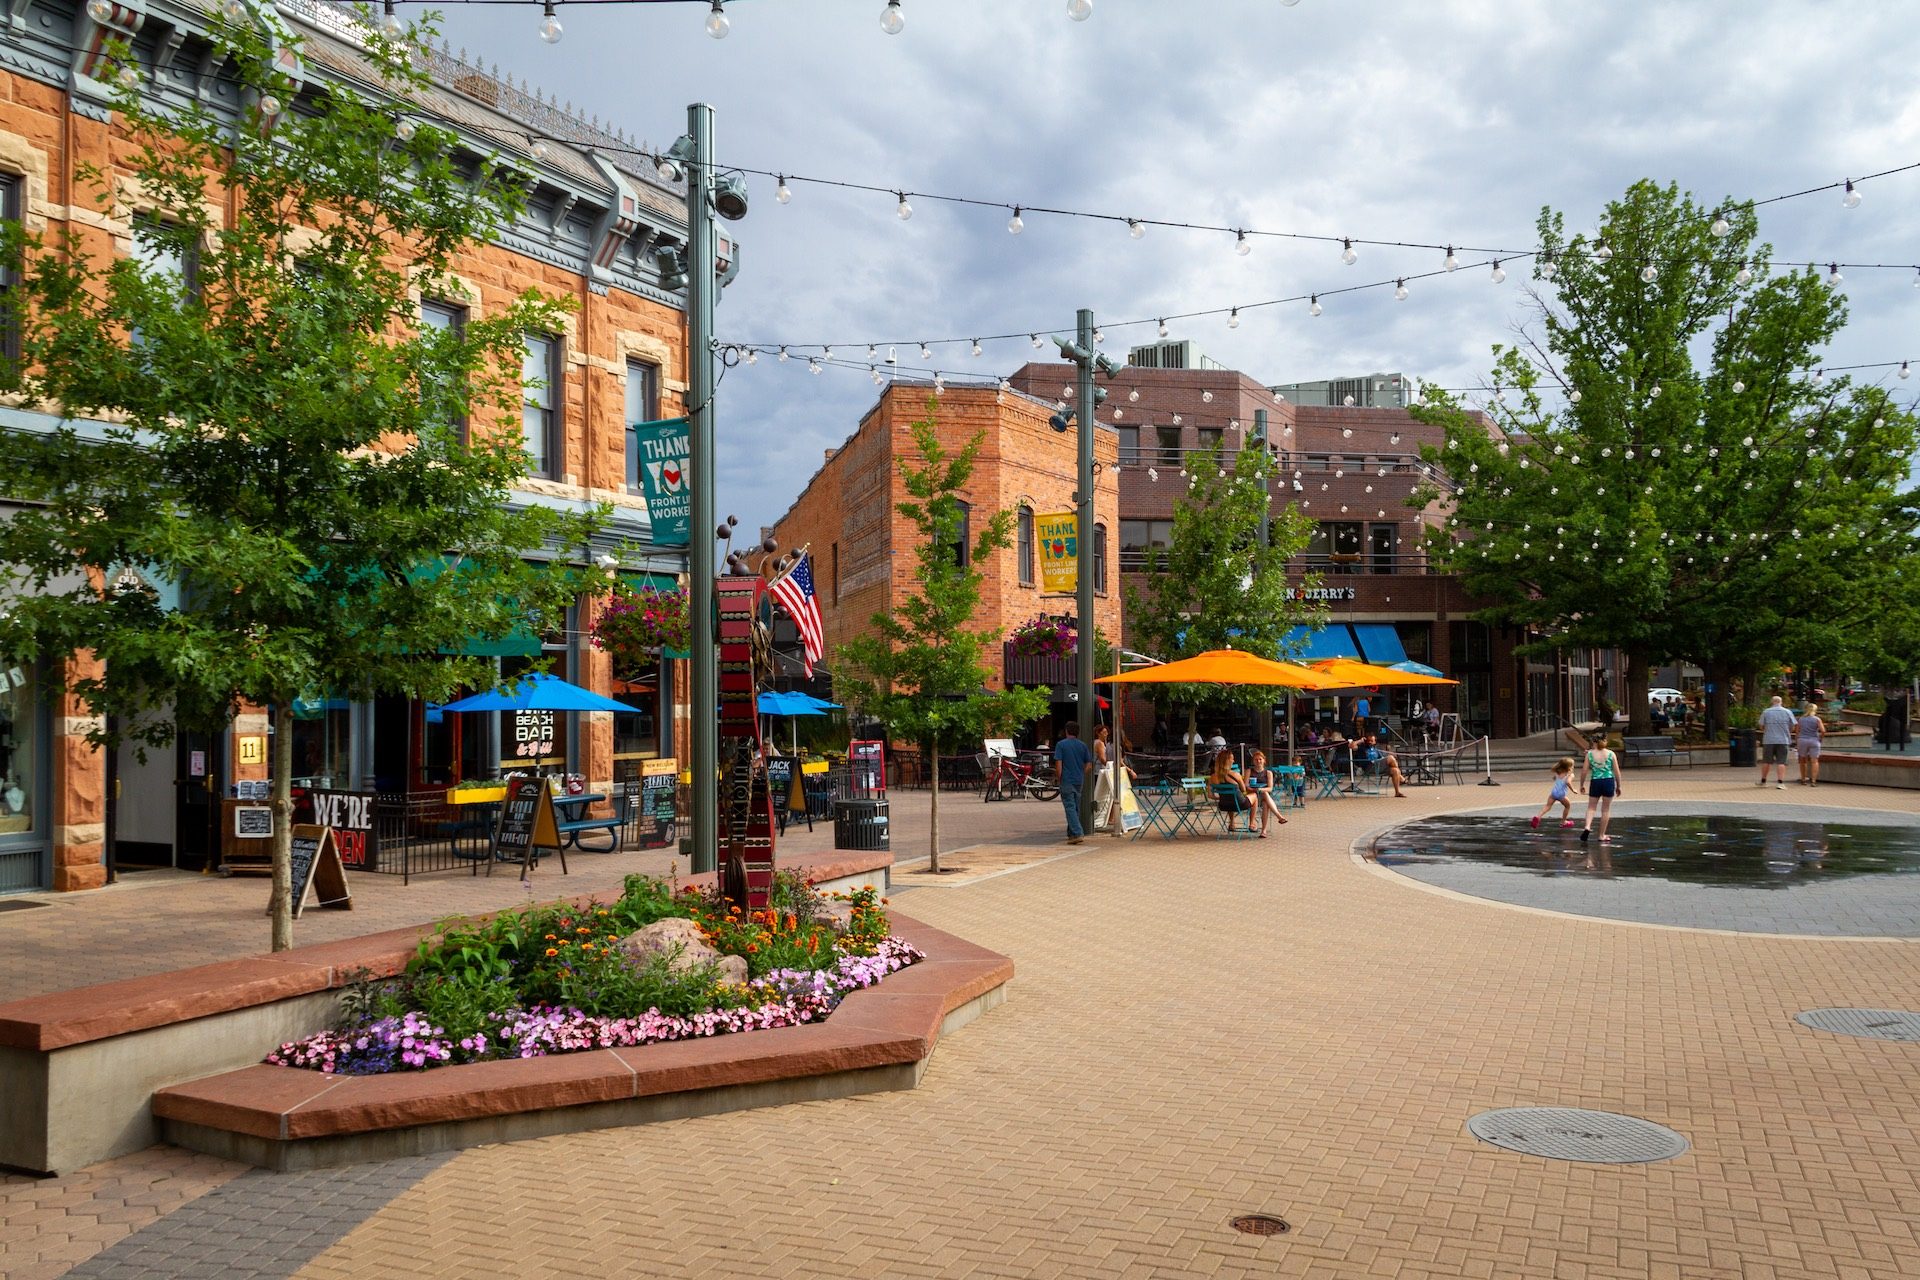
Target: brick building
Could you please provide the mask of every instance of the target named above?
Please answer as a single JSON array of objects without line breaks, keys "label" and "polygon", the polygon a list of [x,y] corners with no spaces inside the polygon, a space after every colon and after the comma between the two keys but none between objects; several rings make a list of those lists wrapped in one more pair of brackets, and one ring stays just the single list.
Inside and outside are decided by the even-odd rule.
[{"label": "brick building", "polygon": [[[1423,549],[1425,532],[1442,519],[1433,509],[1407,505],[1416,488],[1445,479],[1420,459],[1420,445],[1440,443],[1440,434],[1402,409],[1339,404],[1299,405],[1248,375],[1189,356],[1192,368],[1128,366],[1111,384],[1101,413],[1118,435],[1121,580],[1144,569],[1146,550],[1168,540],[1182,470],[1196,454],[1217,445],[1230,454],[1244,445],[1260,414],[1281,466],[1272,501],[1276,513],[1291,505],[1316,522],[1313,542],[1295,564],[1300,574],[1319,574],[1317,596],[1328,608],[1328,625],[1317,633],[1297,635],[1299,654],[1311,658],[1344,655],[1385,663],[1410,659],[1438,668],[1461,683],[1456,687],[1394,689],[1374,709],[1403,714],[1417,697],[1460,715],[1465,732],[1508,737],[1552,727],[1557,716],[1585,717],[1595,693],[1623,686],[1606,674],[1611,656],[1526,660],[1514,652],[1525,637],[1472,620],[1475,605],[1454,577],[1434,572]],[[1011,376],[1012,386],[1042,396],[1055,393],[1072,372],[1065,364],[1029,363]],[[1336,713],[1333,700],[1322,700],[1316,711],[1330,720]],[[1151,722],[1128,725],[1138,742]]]},{"label": "brick building", "polygon": [[[1076,606],[1072,595],[1043,595],[1034,532],[1036,517],[1073,510],[1077,476],[1076,434],[1051,429],[1052,400],[990,387],[948,386],[937,400],[936,421],[943,446],[959,449],[978,431],[986,434],[964,501],[981,519],[1001,509],[1016,513],[1016,541],[980,567],[985,579],[973,628],[990,637],[986,655],[991,687],[1047,685],[1055,691],[1055,722],[1073,719],[1071,662],[1016,658],[1006,652],[1001,636],[1039,613],[1073,616]],[[898,463],[914,447],[908,426],[926,415],[931,385],[904,381],[890,384],[844,444],[827,452],[824,464],[770,531],[783,547],[811,546],[830,672],[836,647],[867,631],[874,613],[885,612],[913,586],[915,548],[894,504],[907,498]],[[1087,561],[1095,574],[1096,624],[1107,637],[1119,636],[1121,617],[1116,532],[1119,518],[1118,437],[1109,430],[1096,431],[1095,528]]]},{"label": "brick building", "polygon": [[[626,549],[625,572],[668,584],[685,569],[685,550],[654,546],[627,427],[679,413],[688,378],[683,296],[664,284],[654,251],[686,243],[683,198],[634,155],[628,141],[441,50],[424,52],[434,84],[404,108],[457,134],[467,164],[506,152],[534,181],[525,217],[461,263],[464,297],[419,299],[422,325],[463,325],[532,286],[578,304],[560,331],[526,335],[527,394],[524,421],[502,429],[523,430],[534,467],[511,501],[576,508],[591,501],[612,504],[614,519],[594,545],[569,553],[580,564]],[[94,888],[115,863],[197,867],[207,862],[221,805],[237,783],[265,777],[267,716],[245,710],[224,735],[181,734],[177,751],[105,758],[83,741],[89,724],[79,704],[41,696],[45,672],[6,665],[0,715],[9,725],[0,793],[0,891]],[[41,232],[78,231],[89,253],[132,253],[137,223],[158,213],[124,182],[122,129],[96,76],[103,38],[129,41],[145,93],[238,109],[194,3],[122,0],[102,10],[81,0],[27,0],[15,5],[0,76],[0,214]],[[501,716],[441,716],[420,702],[315,700],[296,725],[295,782],[335,790],[375,791],[404,803],[441,793],[451,783],[527,762],[508,753],[514,727]],[[583,640],[593,604],[584,600],[572,609],[564,632],[490,647],[507,675],[544,656],[557,674],[628,702],[630,714],[577,716],[546,763],[580,771],[596,788],[685,743],[684,675],[670,662],[648,679],[614,684],[606,659]],[[340,10],[308,0],[281,0],[277,13],[301,39],[301,71],[310,86],[336,76],[377,85]],[[0,405],[0,428],[46,432],[55,419],[17,407]],[[112,184],[117,199],[96,207],[97,181]],[[724,273],[736,268],[737,248],[723,236]],[[164,599],[175,584],[149,583]]]}]

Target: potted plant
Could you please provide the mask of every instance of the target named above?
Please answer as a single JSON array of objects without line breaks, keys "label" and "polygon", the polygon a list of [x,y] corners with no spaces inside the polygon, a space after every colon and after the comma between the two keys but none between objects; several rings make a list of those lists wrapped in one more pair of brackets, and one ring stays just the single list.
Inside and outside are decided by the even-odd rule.
[{"label": "potted plant", "polygon": [[1040,658],[1063,659],[1071,658],[1077,652],[1077,630],[1072,622],[1043,615],[1038,615],[1010,631],[1008,637],[1014,656],[1022,658]]},{"label": "potted plant", "polygon": [[1756,735],[1759,713],[1755,708],[1744,704],[1729,705],[1727,716],[1728,727],[1729,763],[1730,767],[1752,767],[1757,761]]},{"label": "potted plant", "polygon": [[651,667],[661,649],[685,651],[689,643],[690,627],[687,590],[678,588],[667,590],[616,583],[607,602],[590,628],[591,643],[611,655],[615,676],[630,679]]}]

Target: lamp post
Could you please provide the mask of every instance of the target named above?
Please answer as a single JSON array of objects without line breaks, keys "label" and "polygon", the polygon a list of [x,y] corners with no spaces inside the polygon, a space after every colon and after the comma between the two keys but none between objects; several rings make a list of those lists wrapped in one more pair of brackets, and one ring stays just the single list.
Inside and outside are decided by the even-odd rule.
[{"label": "lamp post", "polygon": [[1093,311],[1084,307],[1078,310],[1076,340],[1054,339],[1064,357],[1077,368],[1077,409],[1069,409],[1051,419],[1055,430],[1064,432],[1069,421],[1078,420],[1077,452],[1076,535],[1078,539],[1076,609],[1078,615],[1077,688],[1079,715],[1090,742],[1093,722],[1097,719],[1097,699],[1094,688],[1094,572],[1093,568],[1095,501],[1094,437],[1096,405],[1105,398],[1104,389],[1095,389],[1095,370],[1112,379],[1122,367],[1104,354],[1095,352]]},{"label": "lamp post", "polygon": [[[1260,471],[1262,503],[1258,529],[1258,545],[1264,551],[1270,544],[1271,493],[1269,489],[1268,457],[1263,455],[1260,460]],[[1253,430],[1247,446],[1260,449],[1264,455],[1267,447],[1268,413],[1263,407],[1255,410]],[[1260,718],[1259,739],[1261,750],[1271,757],[1273,750],[1272,706],[1270,702]],[[1287,709],[1291,735],[1291,720],[1292,702],[1289,694],[1283,704]]]}]

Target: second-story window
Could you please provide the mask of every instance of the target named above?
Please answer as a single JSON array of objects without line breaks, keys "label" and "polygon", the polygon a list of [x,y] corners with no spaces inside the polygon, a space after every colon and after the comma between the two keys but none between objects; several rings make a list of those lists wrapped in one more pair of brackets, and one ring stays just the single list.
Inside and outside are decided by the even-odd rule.
[{"label": "second-story window", "polygon": [[[132,257],[147,277],[169,278],[177,287],[177,298],[183,302],[197,290],[197,249],[188,230],[143,214],[134,219]],[[129,336],[135,347],[143,344],[143,338],[137,326]]]},{"label": "second-story window", "polygon": [[1160,464],[1178,466],[1183,462],[1182,449],[1182,431],[1180,427],[1163,425],[1155,428]]},{"label": "second-story window", "polygon": [[628,494],[642,492],[641,474],[642,460],[635,429],[638,424],[658,421],[660,414],[660,393],[659,370],[656,366],[636,360],[628,360],[626,373],[625,480]]},{"label": "second-story window", "polygon": [[1021,505],[1017,514],[1017,541],[1018,581],[1020,585],[1031,586],[1035,580],[1035,515],[1030,507]]},{"label": "second-story window", "polygon": [[1223,444],[1224,432],[1223,428],[1208,428],[1204,427],[1198,429],[1199,446],[1204,450],[1218,451]]},{"label": "second-story window", "polygon": [[1094,588],[1097,594],[1106,594],[1108,587],[1107,558],[1107,527],[1103,524],[1095,524],[1094,529],[1093,552],[1093,569]]},{"label": "second-story window", "polygon": [[[17,364],[20,358],[21,327],[17,311],[18,304],[15,274],[10,267],[0,264],[0,357],[9,367]],[[0,174],[0,222],[12,223],[21,219],[21,179],[16,175]]]},{"label": "second-story window", "polygon": [[[449,336],[456,340],[464,334],[467,316],[466,308],[437,300],[423,299],[420,308],[420,326],[423,333]],[[466,415],[451,410],[448,423],[458,430],[463,441],[466,437]]]},{"label": "second-story window", "polygon": [[559,471],[558,433],[560,398],[559,339],[551,335],[529,333],[524,336],[523,373],[523,446],[530,459],[530,475],[543,478],[557,478]]},{"label": "second-story window", "polygon": [[1119,438],[1118,463],[1123,466],[1136,465],[1142,461],[1140,454],[1140,431],[1138,427],[1122,425],[1116,428]]}]

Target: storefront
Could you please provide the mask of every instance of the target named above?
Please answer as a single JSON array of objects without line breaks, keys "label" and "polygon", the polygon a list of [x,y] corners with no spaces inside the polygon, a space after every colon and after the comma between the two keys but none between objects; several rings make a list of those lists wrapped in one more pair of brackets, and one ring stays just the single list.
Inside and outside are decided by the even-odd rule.
[{"label": "storefront", "polygon": [[42,700],[40,676],[33,666],[0,666],[0,894],[45,889],[52,881],[52,844],[49,823],[49,767],[50,715]]}]

